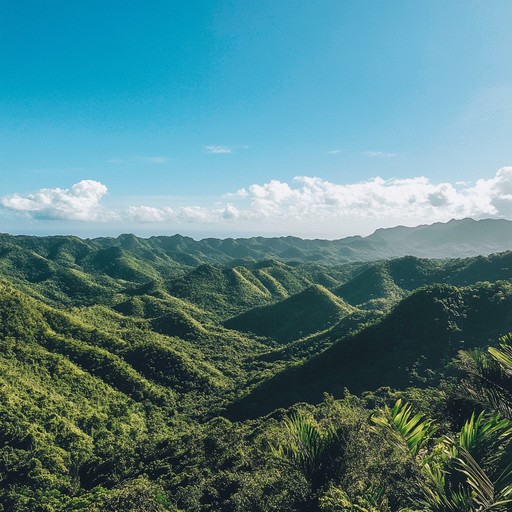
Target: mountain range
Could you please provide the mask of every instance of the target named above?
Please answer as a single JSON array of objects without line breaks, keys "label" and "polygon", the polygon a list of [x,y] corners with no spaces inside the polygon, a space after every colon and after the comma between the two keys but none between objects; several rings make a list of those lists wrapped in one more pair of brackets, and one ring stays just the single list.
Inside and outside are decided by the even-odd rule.
[{"label": "mountain range", "polygon": [[[265,496],[269,440],[281,436],[275,422],[291,411],[319,411],[326,392],[339,401],[350,391],[362,401],[416,392],[439,397],[459,377],[454,361],[460,351],[496,346],[500,337],[512,331],[512,221],[467,219],[413,228],[400,227],[375,231],[374,235],[333,241],[291,238],[209,239],[197,241],[181,236],[141,238],[129,234],[113,238],[82,239],[71,236],[40,237],[0,235],[0,504],[7,510],[147,510],[148,496],[172,496],[151,510],[245,510],[248,496]],[[132,508],[133,496],[119,505],[125,482],[131,482],[144,498],[140,509]],[[263,465],[262,482],[251,484],[254,473],[251,464]],[[255,460],[243,459],[248,445]],[[240,505],[231,501],[240,491]],[[278,485],[281,468],[271,486]],[[232,436],[220,447],[220,438]]]}]

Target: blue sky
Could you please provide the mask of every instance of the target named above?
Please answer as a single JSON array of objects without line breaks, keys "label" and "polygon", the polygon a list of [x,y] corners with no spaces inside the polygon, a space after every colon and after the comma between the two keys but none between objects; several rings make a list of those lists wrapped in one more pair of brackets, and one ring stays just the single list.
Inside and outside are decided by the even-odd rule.
[{"label": "blue sky", "polygon": [[184,233],[198,238],[205,236],[297,235],[310,238],[367,234],[378,227],[441,221],[467,216],[512,218],[512,3],[508,1],[353,1],[349,0],[195,1],[0,1],[0,230],[11,233],[109,235],[132,231],[140,235]]}]

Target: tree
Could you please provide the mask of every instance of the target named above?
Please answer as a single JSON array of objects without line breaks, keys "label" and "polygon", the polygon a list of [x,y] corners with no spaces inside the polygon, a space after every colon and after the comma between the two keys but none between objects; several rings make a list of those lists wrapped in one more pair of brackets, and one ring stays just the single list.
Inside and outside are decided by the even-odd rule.
[{"label": "tree", "polygon": [[512,422],[496,415],[489,416],[482,413],[477,416],[473,415],[464,425],[459,434],[433,439],[436,429],[431,420],[425,419],[420,415],[412,415],[410,406],[398,400],[392,409],[385,408],[372,418],[377,429],[382,429],[388,434],[387,439],[395,446],[408,455],[416,468],[415,479],[417,494],[411,501],[412,506],[421,506],[423,510],[431,512],[507,512],[512,504]]},{"label": "tree", "polygon": [[463,396],[491,411],[497,412],[512,421],[512,333],[500,338],[499,348],[489,347],[486,353],[476,350],[459,352],[457,363],[458,367],[464,372],[465,376],[461,383],[460,389]]},{"label": "tree", "polygon": [[296,470],[303,476],[309,487],[309,507],[317,507],[318,494],[322,486],[327,483],[328,477],[334,458],[343,448],[344,441],[332,427],[322,431],[312,420],[300,415],[294,415],[285,419],[283,425],[285,441],[276,446],[272,446],[272,453],[279,461]]}]

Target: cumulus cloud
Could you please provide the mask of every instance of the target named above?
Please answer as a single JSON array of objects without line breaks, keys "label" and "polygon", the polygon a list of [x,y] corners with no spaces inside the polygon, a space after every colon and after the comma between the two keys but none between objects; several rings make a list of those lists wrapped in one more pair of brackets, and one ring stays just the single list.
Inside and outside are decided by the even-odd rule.
[{"label": "cumulus cloud", "polygon": [[46,188],[32,193],[11,195],[0,198],[0,204],[6,211],[10,210],[35,219],[48,220],[91,221],[105,221],[139,223],[143,224],[152,223],[211,223],[222,220],[238,219],[240,215],[238,209],[230,203],[224,204],[220,203],[210,208],[192,205],[173,208],[169,206],[161,207],[142,205],[134,205],[115,210],[104,208],[99,202],[107,192],[107,187],[102,183],[91,180],[82,180],[68,189],[54,188]]},{"label": "cumulus cloud", "polygon": [[363,154],[369,157],[374,158],[390,158],[395,157],[399,154],[393,152],[375,151],[365,151]]},{"label": "cumulus cloud", "polygon": [[135,205],[109,210],[100,204],[107,191],[105,184],[91,180],[83,180],[67,189],[49,188],[26,194],[14,194],[0,198],[4,214],[10,210],[38,219],[55,219],[77,221],[111,221],[113,225],[152,224],[166,224],[178,227],[191,224],[202,225],[233,224],[256,227],[262,224],[280,227],[283,232],[293,229],[298,233],[301,226],[307,226],[312,233],[333,231],[333,226],[371,226],[375,227],[402,224],[410,225],[468,217],[478,218],[487,217],[512,218],[512,167],[503,167],[491,179],[480,179],[475,182],[436,183],[423,176],[404,179],[385,179],[378,177],[369,180],[347,184],[334,183],[319,177],[297,176],[290,183],[273,179],[266,183],[255,183],[223,196],[213,204],[200,206],[186,203],[182,198],[179,204],[153,206],[149,200],[146,205]]},{"label": "cumulus cloud", "polygon": [[109,215],[100,205],[100,201],[107,192],[107,187],[98,181],[90,180],[82,180],[68,189],[54,188],[47,188],[25,195],[15,194],[1,198],[0,203],[4,208],[24,213],[36,218],[47,219],[59,219],[89,221],[101,220]]},{"label": "cumulus cloud", "polygon": [[122,218],[133,221],[142,223],[163,222],[174,220],[176,216],[174,210],[169,207],[159,208],[148,206],[130,206],[121,214]]},{"label": "cumulus cloud", "polygon": [[481,179],[474,184],[453,185],[449,183],[433,183],[426,177],[385,180],[379,177],[370,180],[352,184],[336,184],[317,177],[297,176],[291,184],[275,180],[262,184],[254,184],[235,193],[231,197],[238,197],[250,203],[248,214],[253,217],[282,219],[286,217],[298,219],[357,218],[383,218],[429,220],[447,220],[454,218],[492,216],[510,216],[512,212],[512,167],[504,167],[497,172],[495,177],[487,180]]},{"label": "cumulus cloud", "polygon": [[216,220],[216,212],[207,208],[198,206],[188,206],[180,209],[178,214],[178,218],[180,221],[189,222],[210,223]]},{"label": "cumulus cloud", "polygon": [[240,217],[240,213],[238,209],[235,206],[231,204],[227,204],[222,210],[222,217],[225,219],[237,219]]},{"label": "cumulus cloud", "polygon": [[207,153],[216,154],[228,154],[233,152],[233,149],[227,146],[226,146],[205,145],[204,148],[205,149]]}]

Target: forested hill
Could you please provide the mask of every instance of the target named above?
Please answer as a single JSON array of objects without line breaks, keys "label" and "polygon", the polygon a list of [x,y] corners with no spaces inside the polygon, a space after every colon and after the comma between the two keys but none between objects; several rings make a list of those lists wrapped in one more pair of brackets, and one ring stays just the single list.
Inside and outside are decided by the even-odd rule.
[{"label": "forested hill", "polygon": [[242,400],[230,408],[230,413],[236,417],[264,415],[279,407],[289,406],[296,402],[298,398],[313,403],[321,401],[323,393],[328,392],[340,397],[346,388],[359,393],[386,386],[403,389],[411,385],[420,386],[426,382],[435,383],[436,377],[435,372],[447,367],[460,349],[470,349],[491,343],[512,330],[512,285],[503,283],[460,288],[444,285],[437,285],[421,289],[399,303],[392,312],[381,320],[351,336],[343,337],[324,351],[301,364],[286,369],[271,379],[265,381]]},{"label": "forested hill", "polygon": [[[429,479],[422,495],[420,459],[397,445],[397,436],[374,430],[375,417],[384,425],[395,399],[408,400],[424,414],[439,422],[439,437],[427,436],[421,450],[430,461],[445,450],[449,438],[455,443],[467,438],[458,433],[473,411],[492,414],[497,407],[512,421],[510,368],[501,368],[512,350],[498,339],[512,330],[512,251],[443,260],[389,255],[404,248],[445,252],[456,244],[463,255],[472,252],[467,236],[488,248],[508,246],[508,221],[455,221],[446,224],[378,231],[370,237],[327,242],[295,239],[195,240],[179,236],[142,239],[132,235],[86,240],[70,236],[37,237],[0,235],[0,510],[18,512],[49,511],[116,512],[249,511],[441,511],[425,505],[433,484]],[[474,453],[483,461],[478,473],[485,483],[496,481],[496,499],[505,499],[494,463],[512,456],[512,423],[488,415],[481,434],[500,433],[499,440],[484,438],[496,453]],[[438,460],[440,475],[453,480],[441,501],[456,510],[460,499],[484,499],[465,480],[466,465]],[[475,380],[483,370],[486,386],[498,375],[501,387],[488,390],[480,381],[463,393],[460,386],[466,382],[461,368]],[[301,448],[312,442],[311,459]],[[395,414],[408,416],[398,405]]]},{"label": "forested hill", "polygon": [[[84,259],[97,268],[101,266],[103,260],[109,261],[116,250],[127,251],[137,258],[147,259],[153,266],[170,265],[196,266],[203,263],[228,265],[246,260],[257,261],[273,258],[288,261],[331,263],[365,261],[409,255],[428,258],[462,257],[491,254],[512,249],[512,221],[489,219],[482,220],[464,219],[409,228],[400,226],[395,228],[381,229],[366,237],[354,236],[336,240],[306,240],[294,237],[265,238],[261,237],[229,239],[208,238],[198,241],[181,235],[165,236],[155,236],[145,239],[128,234],[113,238],[100,238],[81,240],[74,237],[33,237],[0,235],[0,243],[5,247],[19,247],[32,250],[45,257],[58,258],[78,257]],[[114,270],[120,278],[125,268],[120,260]]]}]

